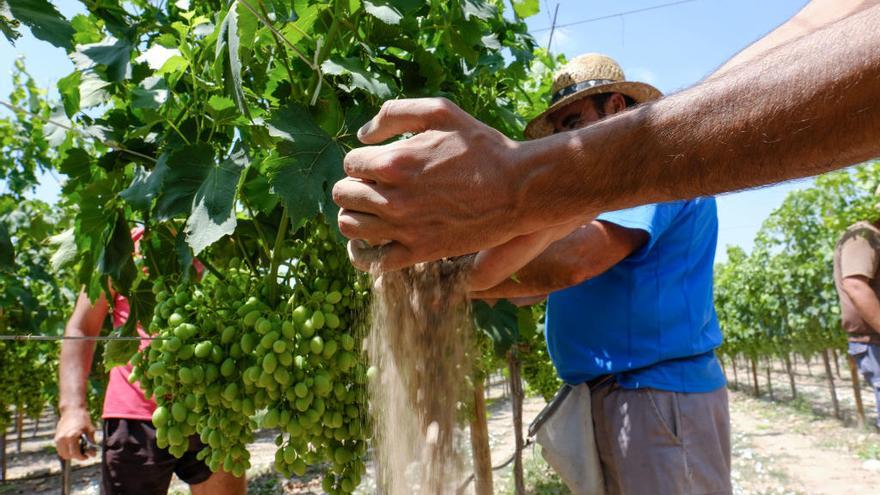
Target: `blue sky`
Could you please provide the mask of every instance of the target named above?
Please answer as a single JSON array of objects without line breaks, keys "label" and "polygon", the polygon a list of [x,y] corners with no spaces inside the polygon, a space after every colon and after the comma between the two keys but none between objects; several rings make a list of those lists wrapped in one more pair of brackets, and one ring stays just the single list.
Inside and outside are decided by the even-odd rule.
[{"label": "blue sky", "polygon": [[[682,4],[557,29],[553,35],[552,50],[571,57],[584,52],[600,52],[612,56],[621,64],[629,79],[651,83],[667,94],[695,84],[740,50],[774,28],[799,10],[807,0],[692,0]],[[779,205],[787,192],[810,183],[802,181],[757,190],[725,195],[718,198],[719,220],[720,225],[718,259],[723,261],[726,244],[739,245],[749,250],[753,238],[761,223],[773,209]],[[13,46],[0,36],[0,97],[5,99],[10,90],[9,75],[16,56],[25,54],[28,68],[40,85],[50,87],[73,68],[63,51],[26,34]],[[670,3],[673,0],[541,0],[542,12],[527,21],[538,40],[546,47],[550,27],[553,9],[559,4],[557,25]],[[36,195],[52,202],[57,197],[60,186],[53,177],[46,177]],[[68,17],[82,11],[79,1],[60,0],[53,3]]]}]

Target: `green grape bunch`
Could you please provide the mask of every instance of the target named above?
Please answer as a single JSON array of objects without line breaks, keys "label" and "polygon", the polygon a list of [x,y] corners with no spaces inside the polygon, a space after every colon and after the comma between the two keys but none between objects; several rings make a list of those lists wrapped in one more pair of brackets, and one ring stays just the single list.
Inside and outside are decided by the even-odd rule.
[{"label": "green grape bunch", "polygon": [[239,259],[230,260],[222,279],[208,273],[198,284],[182,282],[166,289],[166,280],[158,280],[153,287],[157,303],[149,331],[157,338],[133,359],[132,381],[139,379],[147,395],[154,397],[158,406],[153,416],[159,444],[178,458],[190,448],[190,437],[196,434],[205,446],[198,455],[213,469],[241,475],[251,466],[246,445],[254,440],[257,429],[277,430],[275,468],[286,475],[303,475],[309,465],[325,467],[324,488],[328,493],[351,493],[362,479],[369,429],[366,412],[367,369],[361,349],[362,319],[368,294],[367,285],[346,261],[344,247],[333,238],[324,222],[309,224],[286,252],[290,257],[286,272],[278,275],[291,282],[278,284],[278,303],[272,304],[265,274],[255,272]]}]

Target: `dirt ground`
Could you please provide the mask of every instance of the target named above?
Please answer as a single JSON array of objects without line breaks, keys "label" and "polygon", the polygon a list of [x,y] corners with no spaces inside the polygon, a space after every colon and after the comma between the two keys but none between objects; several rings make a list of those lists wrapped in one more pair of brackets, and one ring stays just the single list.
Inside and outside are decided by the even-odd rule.
[{"label": "dirt ground", "polygon": [[[759,369],[760,398],[755,398],[741,362],[738,366],[738,386],[730,391],[732,432],[734,493],[741,495],[880,493],[880,436],[871,427],[858,427],[848,369],[841,366],[841,380],[835,375],[843,421],[834,418],[821,363],[813,363],[811,376],[802,362],[797,368],[796,382],[798,398],[792,399],[784,369],[777,363],[771,373],[775,400],[769,399],[764,368]],[[11,479],[34,478],[26,481],[11,481],[0,484],[0,494],[60,494],[60,465],[52,447],[54,419],[48,412],[37,426],[32,420],[25,423],[21,454],[16,452],[15,431],[7,434],[7,476]],[[273,435],[266,433],[250,446],[253,466],[249,473],[251,494],[321,494],[319,473],[313,472],[300,479],[284,479],[271,469],[274,453]],[[499,464],[508,459],[513,452],[512,420],[509,401],[503,397],[503,386],[491,386],[488,406],[490,442],[494,464]],[[531,447],[524,453],[527,469],[527,483],[532,493],[551,494],[567,492],[544,463],[537,448]],[[97,494],[100,470],[96,459],[86,463],[77,463],[73,471],[74,494]],[[507,467],[495,472],[496,493],[512,493],[512,467]],[[526,427],[543,406],[543,399],[531,397],[524,403],[524,423]],[[862,389],[869,426],[876,421],[874,394],[866,387]],[[375,483],[370,465],[369,473],[357,492],[361,494],[375,494]],[[170,493],[189,493],[185,485],[174,479]],[[733,375],[729,362],[727,372]]]}]

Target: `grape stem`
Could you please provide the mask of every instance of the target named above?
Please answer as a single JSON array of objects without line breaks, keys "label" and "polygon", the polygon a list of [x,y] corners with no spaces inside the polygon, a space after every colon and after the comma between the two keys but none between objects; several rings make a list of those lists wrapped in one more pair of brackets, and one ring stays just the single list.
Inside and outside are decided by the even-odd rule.
[{"label": "grape stem", "polygon": [[282,216],[273,248],[272,253],[270,269],[266,281],[269,292],[269,298],[273,305],[277,303],[278,287],[277,275],[281,260],[282,246],[286,237],[289,224],[289,212],[286,206],[282,209]]}]

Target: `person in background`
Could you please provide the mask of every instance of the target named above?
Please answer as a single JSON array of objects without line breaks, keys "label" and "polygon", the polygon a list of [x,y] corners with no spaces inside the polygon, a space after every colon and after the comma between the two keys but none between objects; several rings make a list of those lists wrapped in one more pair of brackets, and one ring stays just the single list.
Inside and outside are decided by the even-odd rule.
[{"label": "person in background", "polygon": [[[592,493],[582,485],[592,481],[581,476],[590,460],[579,458],[596,447],[606,494],[731,494],[730,425],[725,377],[713,351],[723,342],[713,303],[713,266],[718,227],[715,198],[705,197],[648,205],[602,214],[550,246],[510,278],[490,289],[473,293],[472,298],[526,300],[549,294],[546,313],[546,337],[549,354],[560,377],[572,391],[553,407],[547,423],[556,433],[538,436],[547,458],[575,493]],[[553,134],[563,135],[591,125],[601,125],[602,119],[661,96],[659,91],[646,83],[626,81],[618,64],[606,55],[588,54],[573,58],[554,78],[551,106],[526,126],[526,137],[536,139]],[[592,422],[592,434],[579,431],[584,422]]]},{"label": "person in background", "polygon": [[873,222],[861,221],[854,224],[846,230],[836,245],[833,258],[833,276],[840,303],[842,325],[848,335],[848,350],[866,381],[873,387],[877,401],[878,415],[876,426],[880,430],[880,273],[880,219]]},{"label": "person in background", "polygon": [[[189,485],[194,495],[244,495],[247,491],[246,479],[221,471],[212,473],[206,464],[195,457],[203,446],[196,435],[190,438],[190,450],[179,460],[157,445],[155,428],[152,423],[152,415],[157,406],[154,400],[146,397],[138,382],[129,383],[132,364],[111,368],[103,406],[102,470],[101,491],[102,495],[159,495],[167,493],[173,474]],[[55,444],[59,456],[66,460],[86,460],[86,455],[80,449],[80,436],[85,433],[93,442],[95,430],[88,409],[86,389],[96,342],[85,340],[66,340],[62,342],[59,366],[59,407],[60,415],[55,434]],[[65,337],[98,336],[106,318],[111,316],[114,329],[124,325],[129,315],[129,303],[121,294],[102,294],[92,305],[87,294],[83,291],[78,298],[73,312],[65,328]],[[151,341],[139,322],[136,329],[141,337],[140,349],[147,347]],[[132,236],[136,246],[143,234],[143,228],[135,230]]]}]

